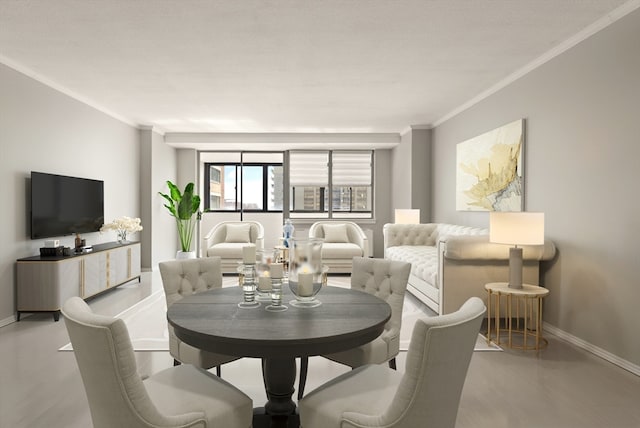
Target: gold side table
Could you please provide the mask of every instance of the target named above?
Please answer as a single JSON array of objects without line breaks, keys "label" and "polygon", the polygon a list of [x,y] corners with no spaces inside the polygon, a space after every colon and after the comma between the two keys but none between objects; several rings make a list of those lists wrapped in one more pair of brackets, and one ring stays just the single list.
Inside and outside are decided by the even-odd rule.
[{"label": "gold side table", "polygon": [[[505,299],[506,307],[505,313],[506,319],[506,331],[502,331],[508,335],[508,348],[527,350],[537,350],[549,344],[542,334],[542,301],[549,293],[548,289],[536,285],[524,284],[521,289],[510,288],[506,282],[484,284],[488,294],[487,305],[487,318],[488,322],[487,333],[487,341],[497,345],[501,345],[501,330],[500,325],[501,303]],[[522,345],[514,345],[512,338],[515,333],[523,336]],[[529,338],[535,339],[534,345],[529,345]],[[492,315],[494,319],[494,328],[492,328]],[[514,329],[513,322],[514,315],[516,320]],[[520,323],[522,313],[523,327]],[[495,340],[492,339],[495,332]]]}]

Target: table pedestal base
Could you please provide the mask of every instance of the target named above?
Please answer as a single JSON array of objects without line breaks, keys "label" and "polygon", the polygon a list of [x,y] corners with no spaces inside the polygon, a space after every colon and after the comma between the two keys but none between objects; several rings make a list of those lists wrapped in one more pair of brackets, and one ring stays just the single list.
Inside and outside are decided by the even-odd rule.
[{"label": "table pedestal base", "polygon": [[296,405],[292,399],[296,376],[296,365],[295,358],[266,358],[262,360],[263,377],[268,401],[265,405],[264,410],[256,409],[254,412],[254,427],[259,427],[297,428],[299,425],[299,419],[296,413]]}]

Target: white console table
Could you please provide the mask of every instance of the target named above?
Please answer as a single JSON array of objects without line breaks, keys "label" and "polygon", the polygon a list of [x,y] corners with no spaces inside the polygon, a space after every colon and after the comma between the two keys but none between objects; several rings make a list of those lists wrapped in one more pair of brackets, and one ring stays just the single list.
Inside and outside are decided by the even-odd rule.
[{"label": "white console table", "polygon": [[73,296],[79,296],[85,299],[137,278],[140,282],[140,243],[134,242],[121,244],[113,242],[93,246],[91,251],[65,256],[54,256],[50,257],[36,256],[17,260],[17,322],[22,312],[53,312],[54,321],[58,321],[61,307],[66,300]]}]

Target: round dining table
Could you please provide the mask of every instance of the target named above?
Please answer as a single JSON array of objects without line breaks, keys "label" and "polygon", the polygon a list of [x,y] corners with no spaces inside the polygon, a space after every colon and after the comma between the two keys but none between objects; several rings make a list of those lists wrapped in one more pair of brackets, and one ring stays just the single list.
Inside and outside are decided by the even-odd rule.
[{"label": "round dining table", "polygon": [[297,308],[286,303],[295,297],[290,291],[285,289],[283,300],[288,309],[282,312],[272,312],[265,310],[268,302],[256,308],[241,308],[237,305],[243,299],[241,287],[214,289],[188,296],[172,304],[167,310],[167,319],[179,339],[199,349],[240,357],[262,358],[263,379],[268,400],[264,408],[264,415],[254,415],[254,426],[289,427],[297,426],[296,405],[292,399],[296,375],[296,357],[321,355],[343,351],[368,343],[380,335],[391,315],[391,308],[386,302],[368,293],[345,288],[327,286],[322,289],[317,297],[323,304],[312,308]]}]

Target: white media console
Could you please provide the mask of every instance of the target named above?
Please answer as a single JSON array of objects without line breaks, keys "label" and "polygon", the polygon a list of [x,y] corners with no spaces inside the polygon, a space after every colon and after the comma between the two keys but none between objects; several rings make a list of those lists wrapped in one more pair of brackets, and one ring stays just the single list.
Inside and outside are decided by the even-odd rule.
[{"label": "white media console", "polygon": [[68,256],[55,256],[49,257],[35,256],[17,260],[17,321],[19,321],[21,313],[40,312],[53,312],[54,321],[58,321],[61,307],[66,300],[73,296],[88,298],[137,278],[140,282],[140,243],[134,242],[121,244],[114,242],[94,245],[92,251]]}]

